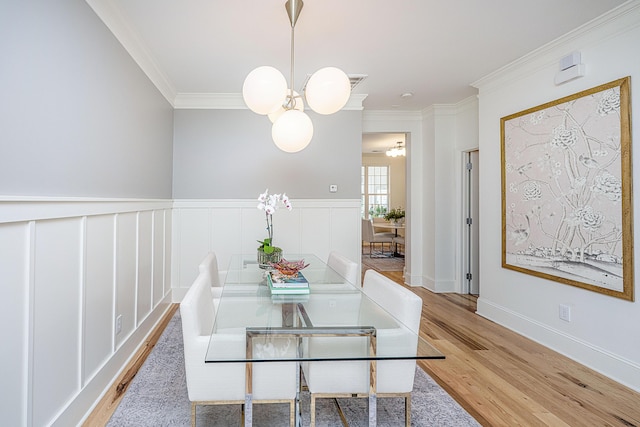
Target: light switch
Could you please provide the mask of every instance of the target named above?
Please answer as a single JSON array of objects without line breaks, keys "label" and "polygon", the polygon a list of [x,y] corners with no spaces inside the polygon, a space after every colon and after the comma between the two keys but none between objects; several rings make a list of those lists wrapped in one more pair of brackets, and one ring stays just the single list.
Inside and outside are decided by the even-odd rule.
[{"label": "light switch", "polygon": [[332,184],[331,186],[330,184],[329,191],[332,193],[336,193],[338,190],[338,186],[334,184]]}]

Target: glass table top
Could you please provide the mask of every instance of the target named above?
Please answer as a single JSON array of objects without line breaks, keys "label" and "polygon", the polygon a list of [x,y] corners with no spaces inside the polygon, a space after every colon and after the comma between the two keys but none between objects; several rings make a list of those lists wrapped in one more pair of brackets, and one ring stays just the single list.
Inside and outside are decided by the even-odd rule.
[{"label": "glass table top", "polygon": [[390,313],[367,296],[362,289],[347,281],[321,259],[311,254],[285,254],[284,258],[290,261],[302,259],[310,265],[301,271],[309,283],[309,293],[301,295],[272,295],[267,283],[266,270],[259,267],[255,254],[249,255],[234,255],[230,262],[218,306],[205,362],[357,360],[443,359],[443,355],[420,336],[419,332],[411,329],[403,324]]}]

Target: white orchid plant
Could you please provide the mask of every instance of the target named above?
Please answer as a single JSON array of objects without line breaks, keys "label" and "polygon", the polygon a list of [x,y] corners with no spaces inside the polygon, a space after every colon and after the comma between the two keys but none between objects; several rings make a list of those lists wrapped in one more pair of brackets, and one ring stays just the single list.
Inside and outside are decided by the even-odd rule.
[{"label": "white orchid plant", "polygon": [[258,198],[259,203],[257,208],[264,211],[267,225],[266,229],[269,237],[262,241],[258,241],[261,245],[259,249],[262,249],[267,255],[272,253],[277,249],[273,244],[273,223],[272,216],[278,208],[278,204],[281,203],[284,207],[290,211],[292,210],[292,205],[289,199],[285,193],[281,194],[269,194],[267,189],[264,193],[260,194]]}]

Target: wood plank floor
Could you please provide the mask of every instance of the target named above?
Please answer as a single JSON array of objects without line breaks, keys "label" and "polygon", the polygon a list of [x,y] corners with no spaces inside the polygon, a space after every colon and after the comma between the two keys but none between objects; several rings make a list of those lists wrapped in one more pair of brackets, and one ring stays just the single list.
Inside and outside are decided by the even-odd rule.
[{"label": "wood plank floor", "polygon": [[[422,288],[409,288],[424,300],[420,334],[446,355],[446,360],[420,361],[420,365],[472,415],[484,426],[640,426],[640,394],[574,361],[475,314],[476,297],[454,294],[435,294]],[[403,283],[402,272],[380,272],[398,283]]]}]

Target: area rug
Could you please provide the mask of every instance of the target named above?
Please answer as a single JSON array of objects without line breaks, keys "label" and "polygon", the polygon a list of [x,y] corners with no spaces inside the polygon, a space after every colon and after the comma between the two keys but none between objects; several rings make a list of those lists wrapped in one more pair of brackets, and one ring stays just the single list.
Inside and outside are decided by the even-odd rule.
[{"label": "area rug", "polygon": [[369,256],[369,245],[363,245],[363,247],[361,258],[363,272],[370,268],[379,271],[404,271],[405,262],[404,258],[396,257],[382,257],[378,258]]},{"label": "area rug", "polygon": [[[176,426],[191,426],[190,405],[187,393],[180,312],[179,309],[169,323],[156,345],[134,379],[107,425],[111,427]],[[421,369],[417,368],[412,399],[412,426],[462,427],[480,425]],[[197,426],[231,426],[240,425],[241,415],[241,405],[211,405],[197,408]],[[288,426],[288,405],[262,404],[253,407],[253,426]],[[404,405],[401,399],[387,398],[377,400],[378,426],[402,426],[404,422]],[[367,399],[339,399],[339,404],[345,413],[350,426],[363,427],[367,425],[368,418]],[[326,427],[342,426],[341,421],[333,400],[320,398],[317,402],[316,425]],[[303,426],[309,426],[309,395],[303,391],[301,401]]]}]

